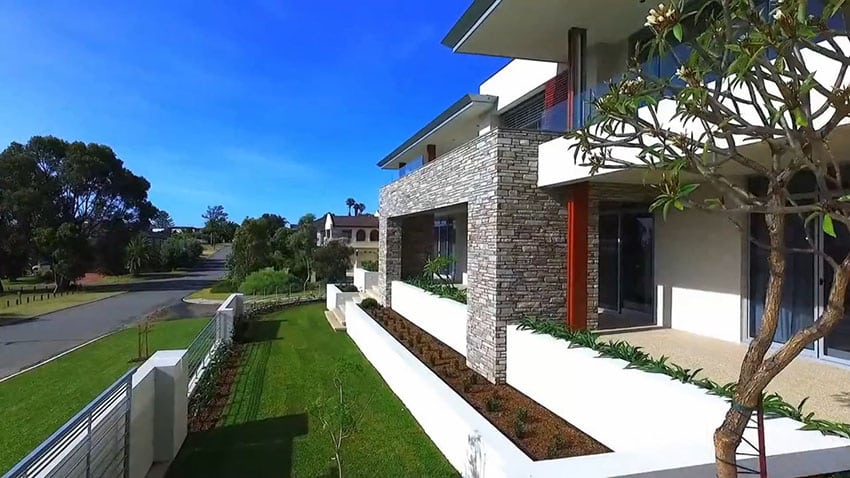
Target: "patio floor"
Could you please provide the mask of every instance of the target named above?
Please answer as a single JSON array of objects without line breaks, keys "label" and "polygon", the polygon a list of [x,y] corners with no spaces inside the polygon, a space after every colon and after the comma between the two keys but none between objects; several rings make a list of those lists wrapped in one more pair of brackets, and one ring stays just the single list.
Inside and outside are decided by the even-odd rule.
[{"label": "patio floor", "polygon": [[[724,383],[736,381],[747,346],[670,329],[655,329],[629,332],[606,333],[601,336],[605,340],[623,340],[640,347],[653,356],[667,355],[671,362],[686,368],[703,368],[700,377],[707,377],[719,383]],[[786,401],[795,405],[805,398],[810,397],[803,410],[815,413],[816,418],[850,423],[850,368],[807,357],[799,357],[772,381],[766,390],[779,393]]]}]

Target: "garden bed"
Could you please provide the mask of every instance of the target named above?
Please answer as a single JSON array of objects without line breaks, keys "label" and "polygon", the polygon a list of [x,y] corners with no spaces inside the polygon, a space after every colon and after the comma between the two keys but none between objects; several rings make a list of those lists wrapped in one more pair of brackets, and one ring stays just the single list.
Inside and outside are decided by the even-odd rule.
[{"label": "garden bed", "polygon": [[240,343],[234,343],[230,347],[223,349],[220,355],[209,364],[205,376],[198,385],[189,402],[189,411],[188,428],[189,432],[198,432],[210,430],[216,428],[223,417],[233,390],[244,362],[245,345]]},{"label": "garden bed", "polygon": [[506,384],[493,385],[483,377],[466,366],[466,359],[450,347],[441,342],[391,309],[381,308],[365,312],[408,350],[529,457],[533,460],[541,460],[600,454],[612,451],[511,386]]}]

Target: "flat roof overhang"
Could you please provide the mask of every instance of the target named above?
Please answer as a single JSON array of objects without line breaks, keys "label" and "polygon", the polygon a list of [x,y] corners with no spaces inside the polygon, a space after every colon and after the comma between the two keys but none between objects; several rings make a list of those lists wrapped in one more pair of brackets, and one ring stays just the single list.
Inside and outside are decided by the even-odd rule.
[{"label": "flat roof overhang", "polygon": [[409,163],[423,155],[427,144],[436,144],[441,151],[446,152],[462,144],[479,135],[479,125],[482,118],[488,111],[494,110],[497,104],[498,96],[469,94],[462,97],[379,162],[378,166],[385,169],[399,169],[401,163]]},{"label": "flat roof overhang", "polygon": [[627,38],[643,26],[648,12],[654,5],[636,0],[605,0],[583,1],[545,0],[475,0],[443,40],[443,44],[455,52],[515,58],[561,62],[567,62],[567,32],[574,27],[588,29],[588,44],[617,42]]}]

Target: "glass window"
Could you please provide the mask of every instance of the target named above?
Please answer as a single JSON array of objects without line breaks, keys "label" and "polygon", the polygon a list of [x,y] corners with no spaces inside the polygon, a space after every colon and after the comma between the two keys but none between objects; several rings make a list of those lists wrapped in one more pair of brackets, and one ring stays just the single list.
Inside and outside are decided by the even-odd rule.
[{"label": "glass window", "polygon": [[361,242],[366,240],[366,233],[365,231],[361,229],[362,230],[358,230],[356,234],[356,241]]},{"label": "glass window", "polygon": [[374,242],[379,240],[379,231],[377,230],[372,230],[370,233],[370,241]]}]

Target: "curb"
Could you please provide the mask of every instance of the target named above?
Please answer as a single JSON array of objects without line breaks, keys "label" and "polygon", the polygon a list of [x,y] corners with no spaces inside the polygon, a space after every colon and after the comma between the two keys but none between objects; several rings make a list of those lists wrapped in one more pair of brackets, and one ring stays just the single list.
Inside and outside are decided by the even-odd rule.
[{"label": "curb", "polygon": [[189,304],[204,305],[220,305],[224,303],[224,300],[200,299],[192,299],[187,296],[182,299],[182,302]]},{"label": "curb", "polygon": [[42,315],[30,317],[24,317],[16,319],[10,319],[7,321],[0,319],[0,327],[16,325],[18,324],[41,319],[43,315],[47,315],[72,309],[120,296],[131,291],[122,291],[106,297],[104,297],[87,302],[73,305],[52,311]]}]

